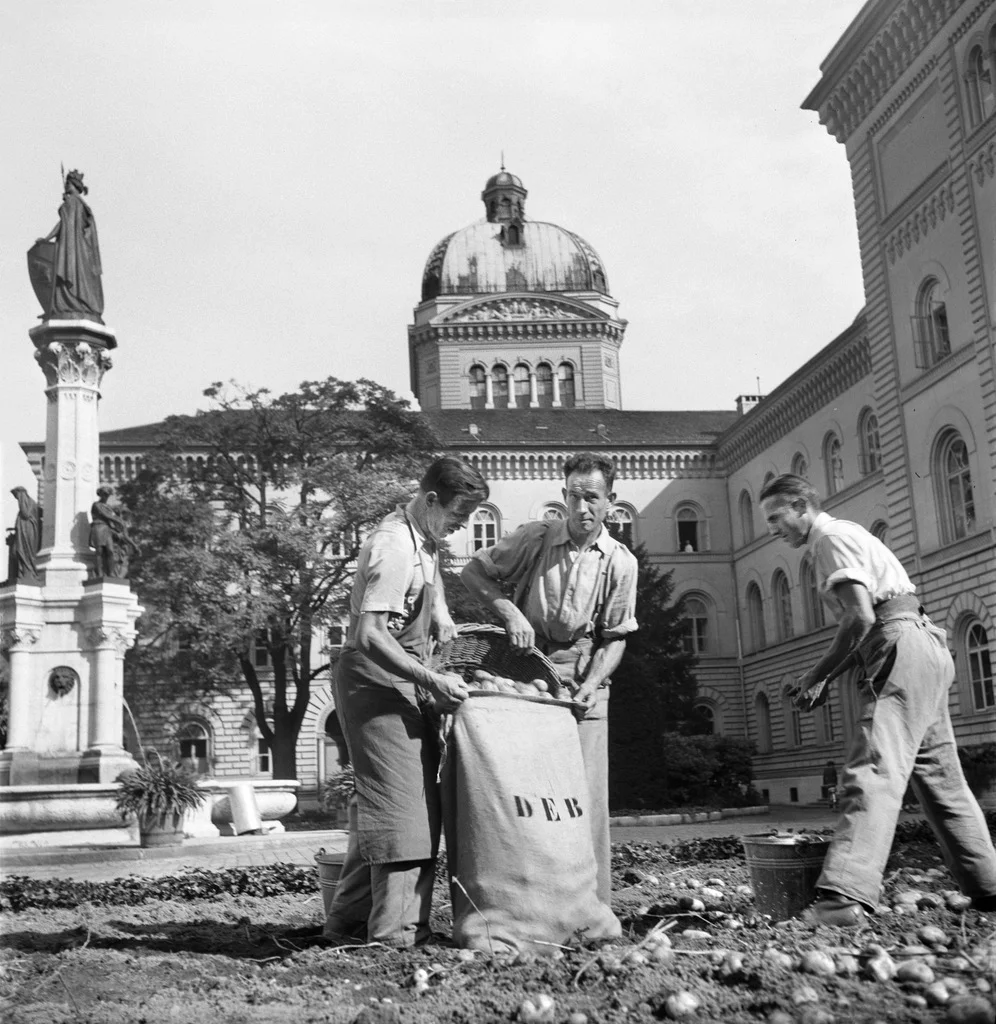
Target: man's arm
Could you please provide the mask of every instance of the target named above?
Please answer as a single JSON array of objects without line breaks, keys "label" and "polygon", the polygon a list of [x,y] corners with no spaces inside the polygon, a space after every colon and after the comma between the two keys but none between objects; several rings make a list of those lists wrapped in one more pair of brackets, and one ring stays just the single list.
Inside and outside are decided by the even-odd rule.
[{"label": "man's arm", "polygon": [[489,605],[496,614],[501,618],[512,646],[516,648],[532,648],[535,644],[535,632],[527,619],[514,603],[503,594],[497,581],[488,576],[482,563],[473,557],[464,567],[461,576],[462,581],[471,595]]},{"label": "man's arm", "polygon": [[874,625],[875,617],[869,592],[863,584],[847,581],[834,586],[834,594],[841,603],[843,610],[836,633],[827,651],[817,664],[800,678],[794,703],[804,710],[812,710],[824,703],[829,695],[829,685],[821,685],[834,670],[841,668],[853,650],[865,637]]},{"label": "man's arm", "polygon": [[433,591],[432,624],[439,642],[445,642],[454,638],[457,632],[457,628],[448,609],[443,582],[442,575],[438,574]]},{"label": "man's arm", "polygon": [[435,673],[407,654],[387,628],[388,612],[365,611],[360,614],[354,641],[357,648],[379,667],[406,680],[423,686],[432,692],[440,710],[452,710],[466,697],[468,687],[459,675],[451,673]]},{"label": "man's arm", "polygon": [[626,647],[626,640],[624,636],[602,641],[594,652],[583,682],[573,699],[591,708],[595,705],[597,691],[619,666]]}]

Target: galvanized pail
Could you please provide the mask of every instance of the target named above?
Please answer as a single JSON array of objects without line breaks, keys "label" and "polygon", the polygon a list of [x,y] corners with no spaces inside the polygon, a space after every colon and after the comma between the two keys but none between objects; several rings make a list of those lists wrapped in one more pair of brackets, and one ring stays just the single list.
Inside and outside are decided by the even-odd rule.
[{"label": "galvanized pail", "polygon": [[741,836],[755,895],[755,902],[759,913],[770,915],[774,920],[784,920],[797,915],[815,899],[816,886],[830,842],[829,839],[803,834],[777,833]]},{"label": "galvanized pail", "polygon": [[344,857],[344,853],[326,853],[324,846],[314,857],[318,868],[319,884],[323,900],[325,914],[327,918],[331,908],[337,883],[340,876]]}]

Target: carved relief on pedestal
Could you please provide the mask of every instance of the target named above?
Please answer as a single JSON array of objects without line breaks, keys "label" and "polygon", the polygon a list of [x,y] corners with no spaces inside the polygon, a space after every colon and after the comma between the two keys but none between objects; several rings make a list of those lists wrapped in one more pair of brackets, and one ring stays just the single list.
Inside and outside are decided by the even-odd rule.
[{"label": "carved relief on pedestal", "polygon": [[16,649],[25,650],[37,643],[40,638],[41,632],[40,627],[13,626],[0,631],[0,650],[12,650]]},{"label": "carved relief on pedestal", "polygon": [[36,350],[35,357],[45,374],[47,383],[51,387],[60,384],[79,384],[94,388],[99,387],[104,374],[112,365],[112,359],[104,349],[92,346],[84,341],[74,343],[52,342]]},{"label": "carved relief on pedestal", "polygon": [[50,689],[55,696],[60,698],[70,693],[79,681],[79,677],[75,670],[68,666],[58,666],[50,671],[48,679]]},{"label": "carved relief on pedestal", "polygon": [[85,636],[88,647],[93,648],[102,648],[113,647],[119,657],[123,657],[124,653],[131,645],[136,634],[120,627],[93,626],[86,629]]},{"label": "carved relief on pedestal", "polygon": [[599,316],[594,310],[588,315],[578,307],[548,299],[518,298],[506,298],[497,300],[489,300],[474,306],[457,310],[442,318],[442,322],[469,322],[547,320],[580,320]]}]

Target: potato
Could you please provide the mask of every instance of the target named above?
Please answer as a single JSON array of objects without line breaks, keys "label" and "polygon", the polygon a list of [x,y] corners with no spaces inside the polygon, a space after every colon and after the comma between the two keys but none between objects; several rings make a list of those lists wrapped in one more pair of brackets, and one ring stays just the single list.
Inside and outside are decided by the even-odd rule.
[{"label": "potato", "polygon": [[549,686],[545,680],[537,677],[530,681],[530,683],[538,692],[546,692],[549,690]]},{"label": "potato", "polygon": [[480,681],[493,681],[496,677],[491,673],[481,669],[477,669],[472,672],[473,679]]}]

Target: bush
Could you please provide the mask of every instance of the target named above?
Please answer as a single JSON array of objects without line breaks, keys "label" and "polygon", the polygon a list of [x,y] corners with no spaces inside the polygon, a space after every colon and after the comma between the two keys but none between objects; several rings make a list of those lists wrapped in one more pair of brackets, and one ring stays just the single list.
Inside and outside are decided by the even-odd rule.
[{"label": "bush", "polygon": [[323,812],[330,816],[336,816],[340,808],[347,804],[355,790],[355,780],[352,765],[347,765],[338,772],[325,778],[319,789],[319,803]]},{"label": "bush", "polygon": [[996,743],[987,743],[958,748],[959,757],[966,780],[973,793],[978,796],[996,785]]}]

